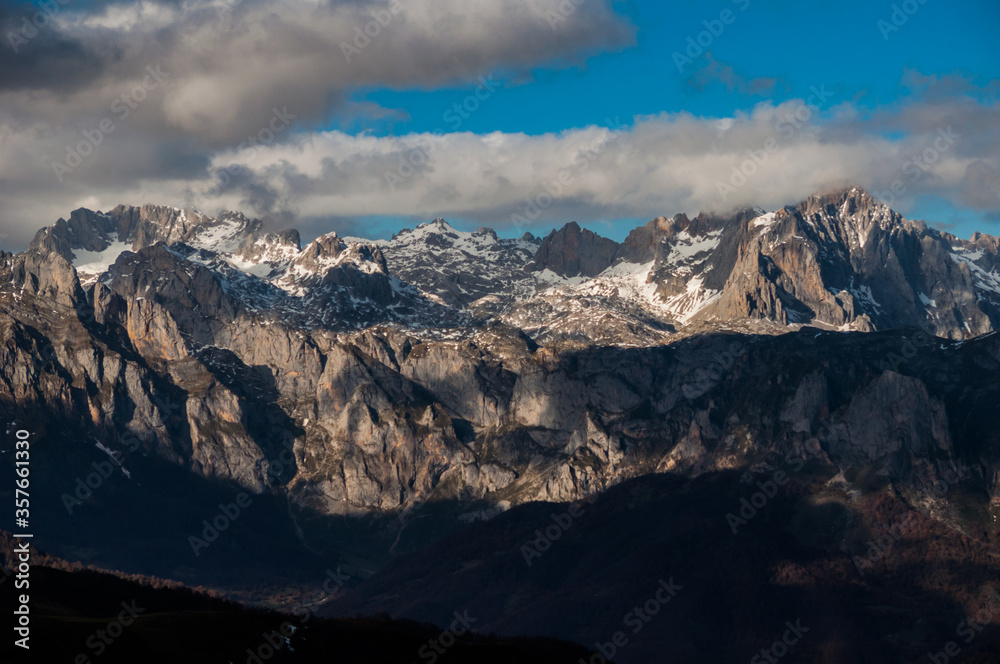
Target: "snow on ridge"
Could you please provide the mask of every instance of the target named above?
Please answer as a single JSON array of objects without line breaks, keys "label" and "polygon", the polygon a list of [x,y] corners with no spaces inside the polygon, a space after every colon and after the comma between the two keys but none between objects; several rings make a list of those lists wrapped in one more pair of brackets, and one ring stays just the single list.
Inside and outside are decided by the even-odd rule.
[{"label": "snow on ridge", "polygon": [[[479,231],[471,232],[457,230],[442,219],[438,219],[432,222],[420,224],[414,229],[405,229],[397,234],[383,245],[398,254],[404,250],[412,248],[421,251],[429,250],[437,252],[449,249],[454,249],[473,255],[484,255],[484,251],[488,249],[499,251],[506,249],[503,242],[490,233]],[[446,236],[450,246],[442,247],[433,244],[429,247],[424,246],[429,238],[436,237],[442,235]]]},{"label": "snow on ridge", "polygon": [[469,236],[473,233],[459,231],[442,219],[435,219],[434,221],[422,223],[417,226],[413,229],[404,229],[394,236],[390,243],[400,240],[405,240],[407,242],[422,240],[432,235],[443,233],[454,234],[460,236]]},{"label": "snow on ridge", "polygon": [[1000,275],[995,271],[988,272],[975,262],[983,257],[984,253],[982,249],[970,250],[956,246],[950,254],[954,262],[965,264],[971,272],[975,288],[995,294],[1000,295]]},{"label": "snow on ridge", "polygon": [[849,289],[850,294],[858,301],[867,306],[876,313],[882,311],[883,307],[874,297],[871,288],[865,284],[858,287]]},{"label": "snow on ridge", "polygon": [[676,235],[671,245],[670,252],[664,262],[665,266],[676,268],[678,273],[690,273],[693,267],[705,262],[718,247],[721,241],[722,229],[707,232],[704,236],[693,236],[686,229]]},{"label": "snow on ridge", "polygon": [[550,288],[557,288],[568,285],[573,286],[581,284],[589,280],[589,278],[584,276],[566,277],[555,272],[549,268],[545,268],[544,270],[533,273],[541,285]]},{"label": "snow on ridge", "polygon": [[219,254],[231,254],[236,252],[246,237],[247,220],[229,217],[230,218],[220,218],[214,222],[199,227],[194,238],[188,243],[193,247],[212,251]]},{"label": "snow on ridge", "polygon": [[548,269],[535,274],[542,286],[549,284],[548,288],[541,288],[535,297],[562,297],[571,299],[597,297],[619,300],[636,307],[656,317],[661,317],[673,313],[656,293],[657,284],[648,280],[655,264],[654,260],[643,264],[622,261],[606,269],[595,277],[586,277],[580,276],[569,278],[558,275]]},{"label": "snow on ridge", "polygon": [[390,246],[391,242],[389,240],[381,239],[370,239],[354,236],[346,236],[339,238],[348,244],[356,244],[372,246],[383,248]]},{"label": "snow on ridge", "polygon": [[644,280],[648,275],[653,266],[653,262],[648,262],[644,264],[634,263],[626,261],[620,261],[602,271],[596,278],[618,277],[625,276],[636,276],[641,275]]},{"label": "snow on ridge", "polygon": [[668,298],[664,307],[671,313],[683,324],[687,324],[702,310],[720,298],[722,293],[711,289],[704,288],[704,279],[700,275],[691,278],[687,283],[686,291]]},{"label": "snow on ridge", "polygon": [[767,228],[775,224],[778,220],[776,212],[770,212],[761,215],[755,218],[752,223],[755,228],[763,227]]},{"label": "snow on ridge", "polygon": [[[376,243],[364,240],[355,243],[354,238],[341,238],[334,232],[321,235],[303,248],[281,240],[279,236],[269,233],[259,237],[249,246],[245,244],[252,222],[241,215],[222,217],[203,227],[189,244],[194,248],[215,253],[230,267],[244,274],[272,284],[294,296],[304,296],[307,289],[299,282],[325,274],[331,268],[352,264],[363,273],[370,274],[380,273],[382,269],[373,261],[363,259],[355,248],[360,245],[372,245]],[[312,245],[325,238],[336,238],[343,241],[347,247],[335,256],[321,256],[315,259],[315,265],[302,265],[301,260]]]},{"label": "snow on ridge", "polygon": [[103,250],[94,252],[77,249],[73,251],[74,258],[72,263],[76,270],[82,285],[88,285],[94,282],[113,265],[121,254],[132,249],[132,244],[125,242],[119,241],[117,233],[110,233],[109,238],[109,245]]}]

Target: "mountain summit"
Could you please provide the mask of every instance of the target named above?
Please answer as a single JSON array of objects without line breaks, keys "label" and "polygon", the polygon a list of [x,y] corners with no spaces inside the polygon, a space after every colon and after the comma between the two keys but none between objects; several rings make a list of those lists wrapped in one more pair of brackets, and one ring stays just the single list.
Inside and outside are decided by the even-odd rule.
[{"label": "mountain summit", "polygon": [[[168,575],[190,564],[189,529],[205,519],[204,506],[232,500],[234,489],[254,496],[253,539],[262,523],[288,527],[283,539],[347,557],[362,549],[394,553],[484,510],[496,515],[526,503],[575,501],[652,473],[694,478],[760,469],[768,458],[809,460],[824,471],[823,491],[853,492],[890,483],[929,502],[942,477],[965,464],[969,485],[950,494],[975,508],[928,503],[952,524],[1000,505],[995,412],[999,336],[997,240],[981,234],[966,242],[903,218],[857,188],[813,196],[780,210],[660,217],[616,243],[571,224],[544,237],[501,239],[490,228],[464,233],[439,219],[376,242],[328,233],[302,246],[295,232],[270,233],[237,212],[212,217],[172,208],[120,207],[108,212],[79,211],[39,232],[27,252],[0,255],[0,382],[7,421],[44,429],[46,464],[47,523],[77,539],[55,541],[58,551],[100,549],[131,529],[144,533],[137,558],[162,560]],[[81,476],[110,453],[122,468],[80,513],[101,516],[84,524],[61,500]],[[149,509],[176,516],[170,538],[149,532]],[[121,514],[135,503],[150,506],[134,521]],[[207,486],[223,492],[208,502],[195,500]],[[407,515],[424,507],[422,524],[411,529]],[[730,537],[722,510],[716,524]]]},{"label": "mountain summit", "polygon": [[[213,218],[196,212],[156,206],[120,207],[105,213],[80,209],[38,232],[27,254],[8,258],[17,285],[38,269],[37,285],[58,280],[64,297],[79,299],[75,284],[88,290],[99,282],[122,295],[132,290],[121,283],[146,261],[126,254],[157,255],[161,282],[186,271],[201,270],[225,292],[226,310],[250,312],[259,319],[277,316],[305,328],[357,329],[385,323],[435,335],[447,328],[455,335],[493,321],[518,327],[540,342],[555,339],[634,345],[657,343],[707,327],[773,332],[808,325],[826,329],[871,331],[911,325],[945,338],[966,339],[993,331],[1000,323],[1000,265],[996,238],[978,234],[967,242],[904,218],[856,186],[810,196],[800,204],[771,212],[751,208],[726,216],[704,213],[690,219],[684,215],[653,220],[619,243],[570,223],[540,240],[529,234],[517,240],[499,238],[491,228],[460,232],[440,218],[378,241],[324,235],[302,249],[297,231],[266,233],[261,222],[230,211]],[[69,265],[49,265],[57,255]]]}]

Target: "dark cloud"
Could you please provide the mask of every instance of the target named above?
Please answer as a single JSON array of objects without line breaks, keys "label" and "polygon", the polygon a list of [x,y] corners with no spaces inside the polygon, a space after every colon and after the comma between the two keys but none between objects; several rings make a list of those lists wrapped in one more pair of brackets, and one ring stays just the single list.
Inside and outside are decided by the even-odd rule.
[{"label": "dark cloud", "polygon": [[962,195],[966,204],[974,208],[993,212],[1000,211],[1000,170],[981,159],[968,164],[962,182]]},{"label": "dark cloud", "polygon": [[288,107],[307,128],[325,120],[353,89],[369,86],[408,88],[450,84],[500,69],[525,70],[551,61],[577,61],[583,53],[628,45],[634,38],[633,29],[610,11],[608,0],[593,0],[582,5],[554,30],[539,8],[556,9],[559,1],[487,0],[407,0],[394,15],[385,1],[329,2],[244,0],[235,4],[141,2],[104,4],[86,13],[64,8],[54,23],[16,53],[5,48],[0,56],[0,101],[11,115],[65,124],[105,111],[112,100],[144,80],[147,66],[159,66],[169,75],[164,92],[143,111],[149,130],[164,135],[182,133],[216,149],[261,129],[261,117],[275,107]]},{"label": "dark cloud", "polygon": [[[404,223],[439,215],[473,219],[502,228],[562,170],[570,169],[572,180],[532,222],[544,227],[561,221],[653,216],[751,204],[776,208],[845,177],[876,192],[904,177],[907,161],[933,146],[939,131],[950,127],[959,136],[893,205],[905,213],[919,195],[932,193],[991,215],[997,209],[1000,127],[997,83],[906,72],[900,100],[874,110],[838,89],[791,132],[782,131],[781,120],[802,110],[804,99],[775,104],[764,98],[751,112],[720,119],[677,113],[636,119],[583,171],[574,166],[590,145],[608,140],[607,128],[589,127],[536,136],[515,134],[378,137],[323,131],[334,114],[389,118],[396,112],[350,98],[357,89],[432,89],[496,72],[509,80],[530,80],[533,67],[576,65],[591,53],[634,44],[634,28],[614,13],[611,0],[588,0],[554,27],[545,16],[560,0],[404,0],[403,11],[375,30],[372,15],[391,5],[385,0],[338,2],[298,0],[243,0],[220,12],[222,2],[138,1],[67,4],[56,19],[18,52],[0,44],[0,227],[8,247],[26,242],[36,229],[80,206],[105,208],[146,202],[193,206],[210,213],[234,207],[279,225],[363,233],[350,225],[369,217],[390,217]],[[765,97],[788,87],[777,77],[752,77],[707,53],[704,66],[688,80],[693,90],[719,86],[739,95]],[[771,138],[781,146],[755,176],[724,197],[718,184]],[[0,25],[15,25],[32,6],[0,9]],[[72,151],[89,153],[67,174],[53,169]],[[91,147],[85,143],[105,119],[114,127]],[[275,134],[270,129],[276,111],[296,117]],[[143,88],[152,67],[165,75],[155,87]],[[433,148],[409,171],[399,169],[430,144]],[[130,100],[127,117],[120,116],[122,98]],[[375,36],[362,39],[366,25]]]},{"label": "dark cloud", "polygon": [[692,90],[701,91],[717,83],[721,83],[728,92],[734,92],[746,96],[767,96],[772,94],[780,87],[787,88],[778,77],[765,77],[747,78],[737,73],[734,67],[715,59],[710,51],[705,53],[705,65],[695,71],[685,84]]},{"label": "dark cloud", "polygon": [[[246,206],[249,211],[284,219],[293,212],[293,196],[316,195],[316,186],[351,188],[358,179],[346,172],[325,182],[275,163],[251,163],[245,174],[213,193],[224,152],[239,153],[249,136],[265,136],[276,108],[296,119],[264,144],[273,148],[328,124],[333,115],[390,117],[398,112],[348,100],[360,87],[427,88],[470,80],[490,71],[526,74],[536,67],[578,64],[589,54],[634,43],[634,28],[612,10],[610,0],[587,0],[553,28],[545,12],[558,9],[560,0],[406,0],[397,14],[387,14],[388,0],[179,0],[95,1],[73,0],[59,7],[42,28],[17,32],[41,10],[35,4],[0,4],[0,191],[0,227],[9,244],[76,206],[104,204],[111,196],[179,204],[179,197],[206,205]],[[353,165],[370,171],[370,182],[381,184],[382,166],[359,159]],[[59,164],[75,163],[74,152],[87,151],[80,164],[60,173]],[[111,121],[113,132],[96,134],[97,127]],[[150,71],[164,75],[150,88]],[[120,113],[128,102],[127,118]]]}]

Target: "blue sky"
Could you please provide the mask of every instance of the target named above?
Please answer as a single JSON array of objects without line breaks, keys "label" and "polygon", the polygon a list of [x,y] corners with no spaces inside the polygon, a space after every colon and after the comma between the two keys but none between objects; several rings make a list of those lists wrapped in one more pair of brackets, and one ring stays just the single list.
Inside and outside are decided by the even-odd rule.
[{"label": "blue sky", "polygon": [[[540,133],[604,123],[606,119],[684,110],[701,116],[722,117],[748,111],[765,98],[780,101],[808,97],[812,86],[826,83],[840,99],[856,100],[862,107],[875,108],[898,101],[904,70],[909,69],[928,75],[959,73],[983,81],[1000,76],[1000,4],[988,0],[928,1],[886,40],[877,23],[891,18],[893,3],[850,1],[794,2],[790,0],[749,0],[688,3],[635,0],[614,3],[615,10],[629,19],[636,28],[637,45],[591,56],[584,62],[566,69],[535,67],[525,79],[522,73],[498,70],[494,77],[508,85],[465,122],[461,129],[481,133],[494,131]],[[376,89],[357,92],[356,99],[373,102],[399,112],[380,122],[339,119],[331,125],[356,132],[361,125],[381,135],[449,128],[442,115],[478,86],[460,82],[449,88],[413,90]],[[735,18],[707,48],[714,58],[731,66],[742,79],[778,79],[773,89],[754,94],[728,90],[722,82],[696,89],[691,82],[693,73],[706,62],[704,54],[679,72],[672,55],[687,48],[687,38],[706,30],[703,21],[716,21],[723,10],[732,10]]]},{"label": "blue sky", "polygon": [[[0,2],[0,232],[14,249],[24,245],[36,229],[80,206],[95,209],[150,202],[213,212],[234,208],[281,226],[298,226],[306,238],[330,230],[376,238],[441,215],[460,228],[494,227],[503,235],[542,234],[573,220],[616,239],[655,216],[756,206],[773,209],[847,181],[863,186],[904,214],[966,237],[976,230],[1000,234],[1000,4],[983,0],[881,2],[753,0],[677,3],[631,0],[399,0],[398,12],[386,14],[396,0],[79,0],[63,5],[34,36],[21,31],[40,6],[24,2]],[[139,89],[142,97],[126,120],[111,113],[114,101]],[[140,89],[154,65],[169,74],[149,90]],[[94,146],[86,143],[106,118],[115,127]],[[354,54],[344,50],[363,29],[374,33]],[[275,134],[267,126],[278,110],[292,121]],[[776,149],[756,165],[746,160],[770,144]],[[932,160],[914,170],[914,156]]]},{"label": "blue sky", "polygon": [[[749,112],[762,101],[782,102],[810,97],[813,86],[826,85],[838,100],[852,100],[861,111],[873,112],[898,104],[906,95],[904,75],[907,70],[929,76],[958,75],[985,86],[1000,75],[1000,3],[981,0],[911,2],[905,9],[918,8],[913,14],[894,12],[902,3],[823,0],[805,3],[782,0],[748,0],[689,3],[635,0],[614,3],[614,8],[636,27],[636,45],[593,55],[566,68],[536,67],[529,72],[497,70],[492,77],[503,86],[462,122],[460,130],[479,133],[499,131],[539,134],[592,125],[604,125],[615,117],[628,124],[636,116],[685,111],[700,116],[721,118]],[[383,118],[338,118],[329,126],[349,132],[368,131],[381,136],[412,132],[447,132],[455,122],[453,108],[482,85],[459,82],[450,87],[417,90],[373,89],[356,92],[358,102],[371,102],[391,111]],[[909,213],[966,238],[974,231],[998,232],[980,211],[960,208],[937,196],[923,196]],[[696,73],[711,58],[731,66],[736,78],[730,86],[723,81],[697,82]],[[620,240],[641,218],[628,218],[587,223],[596,231]],[[691,47],[687,39],[714,27],[718,32],[720,13],[729,10],[733,16],[705,49]],[[688,48],[704,51],[690,61],[674,59],[677,52],[686,58]],[[996,93],[974,95],[996,102]],[[393,226],[392,218],[378,221],[378,225]],[[900,133],[886,130],[883,135],[894,139]],[[456,224],[475,224],[474,220],[457,219]],[[742,90],[734,82],[739,79],[748,82]],[[761,87],[755,90],[749,82],[758,80]]]}]

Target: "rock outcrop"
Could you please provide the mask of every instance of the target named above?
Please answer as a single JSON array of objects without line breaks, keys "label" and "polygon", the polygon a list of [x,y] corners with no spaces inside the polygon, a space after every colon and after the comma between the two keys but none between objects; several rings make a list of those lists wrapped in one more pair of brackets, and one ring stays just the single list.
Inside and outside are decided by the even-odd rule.
[{"label": "rock outcrop", "polygon": [[[964,243],[899,217],[858,189],[821,196],[771,214],[750,210],[726,220],[712,215],[655,220],[620,247],[573,227],[551,236],[532,254],[533,238],[505,242],[488,230],[462,234],[439,221],[378,244],[325,235],[301,248],[296,233],[269,233],[237,214],[214,219],[161,207],[119,208],[107,214],[80,211],[40,233],[29,250],[0,260],[0,329],[5,341],[0,369],[0,405],[9,418],[48,422],[121,453],[150,455],[205,480],[229,482],[256,493],[280,491],[299,509],[328,516],[408,511],[428,501],[487,501],[499,505],[580,498],[639,475],[662,471],[692,475],[756,463],[767,454],[802,455],[819,440],[822,461],[850,475],[863,469],[920,492],[947,468],[970,463],[983,494],[996,497],[996,433],[988,433],[989,413],[966,404],[993,399],[999,359],[991,285],[997,242],[982,235]],[[476,267],[469,282],[446,270],[430,278],[434,260],[403,249],[415,241],[458,270],[465,254]],[[600,276],[546,288],[526,266],[533,260],[548,270]],[[99,252],[106,266],[82,284],[73,262]],[[536,290],[517,303],[508,291],[515,283]],[[459,306],[493,296],[493,308]],[[948,374],[955,362],[969,367],[955,379]]]}]

